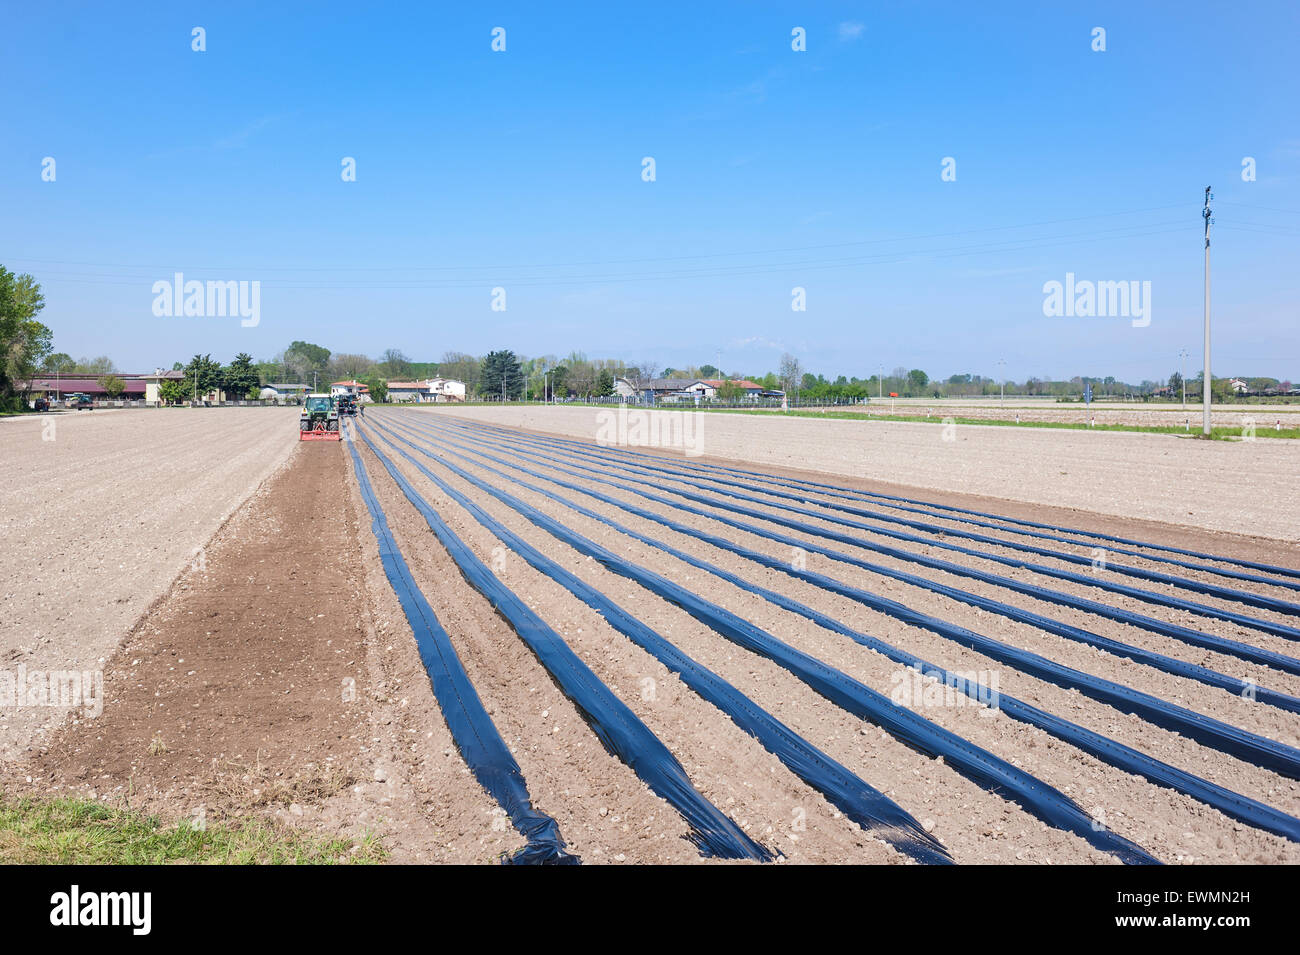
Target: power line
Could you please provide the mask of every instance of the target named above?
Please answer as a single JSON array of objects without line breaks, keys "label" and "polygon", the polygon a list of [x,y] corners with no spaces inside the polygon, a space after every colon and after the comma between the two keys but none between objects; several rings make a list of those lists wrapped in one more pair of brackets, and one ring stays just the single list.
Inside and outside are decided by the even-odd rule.
[{"label": "power line", "polygon": [[[1180,232],[1178,227],[1133,232],[1137,225],[1065,235],[1017,239],[967,246],[907,249],[827,260],[799,260],[788,262],[749,263],[733,265],[629,274],[591,274],[547,278],[529,277],[493,280],[508,281],[513,287],[534,287],[722,277],[798,270],[802,272],[832,270],[874,264],[895,264],[913,257],[948,258],[1002,253],[1118,239],[1137,238]],[[378,283],[362,279],[354,283],[307,283],[297,277],[263,280],[265,288],[304,290],[451,289],[480,287],[486,279],[429,279],[415,278]],[[139,283],[116,273],[61,272],[56,270],[43,275],[56,277],[66,284],[135,285]],[[141,281],[156,277],[156,273],[140,277]],[[1168,220],[1172,226],[1178,220]]]},{"label": "power line", "polygon": [[1226,204],[1232,206],[1240,206],[1244,208],[1248,208],[1281,213],[1291,215],[1300,215],[1300,211],[1281,209],[1273,207],[1255,205],[1228,200],[1217,200],[1222,204]]},{"label": "power line", "polygon": [[173,271],[177,270],[204,271],[315,272],[466,271],[519,269],[524,270],[578,268],[758,255],[767,255],[850,247],[908,240],[925,240],[1030,228],[1171,209],[1182,207],[1178,203],[1166,205],[1016,224],[923,234],[905,234],[883,238],[856,240],[844,242],[760,250],[735,251],[686,255],[603,260],[576,263],[496,264],[442,266],[389,266],[379,267],[333,266],[324,267],[266,266],[250,267],[144,264],[104,263],[5,256],[5,260],[41,264],[106,268]]}]

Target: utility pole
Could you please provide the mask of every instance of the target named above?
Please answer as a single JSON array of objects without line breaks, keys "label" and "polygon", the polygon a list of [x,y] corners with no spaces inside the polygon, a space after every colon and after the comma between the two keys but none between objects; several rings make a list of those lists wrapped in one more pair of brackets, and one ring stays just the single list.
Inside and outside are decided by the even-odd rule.
[{"label": "utility pole", "polygon": [[1207,438],[1211,435],[1211,410],[1212,388],[1211,359],[1210,292],[1210,233],[1213,220],[1210,205],[1212,198],[1211,187],[1207,186],[1205,190],[1205,198],[1202,216],[1204,221],[1204,359],[1203,398],[1203,436]]},{"label": "utility pole", "polygon": [[1183,347],[1179,354],[1182,364],[1181,382],[1182,388],[1182,409],[1186,411],[1186,366],[1188,354],[1187,349]]},{"label": "utility pole", "polygon": [[1004,405],[1005,401],[1005,371],[1004,371],[1006,363],[1005,359],[1000,359],[995,363],[999,366],[1003,368],[1003,373],[1000,377],[1000,405]]},{"label": "utility pole", "polygon": [[883,366],[878,367],[878,397],[883,401]]}]

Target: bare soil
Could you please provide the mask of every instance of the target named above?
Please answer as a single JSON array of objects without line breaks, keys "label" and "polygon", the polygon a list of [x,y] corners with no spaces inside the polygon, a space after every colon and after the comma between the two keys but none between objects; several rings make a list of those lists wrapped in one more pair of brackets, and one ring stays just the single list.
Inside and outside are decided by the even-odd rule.
[{"label": "bare soil", "polygon": [[[99,670],[136,621],[187,567],[202,565],[204,544],[264,480],[282,466],[296,443],[293,410],[270,408],[89,410],[9,419],[0,431],[0,561],[0,667],[39,670]],[[55,709],[26,707],[0,712],[0,761],[21,754],[41,728],[64,715]]]},{"label": "bare soil", "polygon": [[[915,813],[937,822],[935,830],[961,861],[1095,861],[1093,849],[1011,808],[1016,837],[1006,843],[991,835],[1005,830],[1005,803],[942,767],[900,772],[916,754],[891,740],[880,740],[890,758],[883,764],[856,733],[855,722],[775,666],[731,646],[683,613],[583,559],[570,558],[574,570],[654,626],[764,704],[778,704],[781,717]],[[1295,783],[964,649],[931,634],[746,561],[608,505],[586,499],[579,502],[619,522],[799,600],[858,629],[960,672],[996,673],[1002,690],[1187,770],[1291,812],[1300,811],[1300,794]],[[1052,737],[1006,718],[984,719],[971,707],[926,708],[923,714],[1060,788],[1116,829],[1170,861],[1295,861],[1300,855],[1288,841],[1246,828],[1199,803],[1123,773]],[[928,592],[809,555],[808,567],[1088,672],[1137,688],[1294,745],[1299,721],[1292,715],[1122,660]],[[508,491],[603,545],[688,587],[887,695],[900,668],[884,658],[595,522],[515,484]],[[606,487],[597,489],[784,560],[789,548]],[[1141,632],[1033,600],[1034,610],[1116,638],[1142,644]],[[518,529],[522,523],[505,507],[465,483],[463,491]],[[546,552],[568,550],[544,533],[524,524],[520,533]],[[961,588],[1006,600],[1007,594],[951,576],[946,580]],[[1260,558],[1281,557],[1280,545],[1263,543],[1246,549]],[[578,459],[552,448],[542,460],[585,466]],[[453,437],[428,441],[429,446],[469,447]],[[503,479],[469,464],[468,468],[498,486]],[[1255,668],[1251,671],[1266,686],[1277,682]],[[572,499],[573,492],[551,486],[549,492]],[[920,577],[946,577],[904,565]],[[507,438],[494,454],[513,450]],[[884,777],[870,774],[883,765]]]},{"label": "bare soil", "polygon": [[[122,570],[100,560],[56,609],[45,599],[55,562],[42,558],[35,583],[16,576],[6,600],[31,627],[47,612],[80,622],[39,654],[17,640],[5,666],[104,657],[106,698],[102,715],[42,713],[53,725],[24,724],[23,746],[0,763],[9,792],[88,795],[181,819],[267,814],[315,831],[380,836],[396,862],[493,862],[524,844],[464,765],[432,693],[408,624],[383,572],[346,445],[295,442],[290,416],[236,408],[192,420],[132,412],[57,421],[62,450],[26,447],[40,431],[0,428],[0,440],[27,454],[0,458],[0,525],[29,546],[50,538],[65,559],[93,554],[100,528],[111,535]],[[790,547],[592,480],[641,478],[554,445],[540,450],[528,443],[542,433],[595,435],[591,409],[370,410],[363,429],[492,572],[536,611],[675,754],[700,792],[787,862],[897,864],[908,860],[851,822],[731,721],[554,580],[529,565],[378,436],[382,423],[432,451],[463,450],[456,464],[639,565],[648,567],[888,696],[900,667],[871,650],[563,505],[565,498],[950,669],[996,677],[1000,690],[1291,814],[1300,813],[1299,784],[712,545],[485,458],[457,423],[513,418],[532,427],[518,437],[476,429],[495,454],[545,472],[548,463],[578,470],[562,478],[785,561]],[[1035,500],[1060,490],[1047,475],[1063,453],[1092,475],[1098,434],[1011,432],[1011,444],[985,445],[1007,429],[959,428],[970,444],[943,442],[923,425],[706,415],[702,457],[659,451],[670,472],[681,462],[736,466],[1295,567],[1295,540],[1279,521],[1176,520],[1167,489],[1137,480],[1126,497],[1112,481],[1059,508]],[[469,584],[375,455],[359,439],[358,449],[400,549],[519,764],[538,810],[554,816],[569,847],[587,863],[698,863],[682,818],[608,751],[512,628]],[[737,646],[674,605],[571,549],[444,465],[401,446],[435,474],[913,814],[962,862],[1111,864],[1116,860],[832,704],[780,667]],[[911,700],[918,713],[1062,790],[1105,824],[1168,862],[1300,863],[1300,846],[1229,819],[1201,803],[1122,772],[1045,733],[974,705]],[[1066,640],[879,574],[807,553],[808,568],[1006,642],[1294,746],[1300,743],[1300,721],[1293,715]],[[1256,631],[922,544],[899,542],[869,528],[839,551],[999,600],[1099,633],[1300,695],[1300,678],[1089,614],[876,553],[885,544],[1087,597],[1289,654],[1295,646]],[[149,434],[194,420],[204,435],[178,457],[187,470],[144,494],[122,479],[120,508],[54,496],[36,513],[13,486],[38,484],[55,455],[144,481],[157,464]],[[1229,483],[1195,455],[1224,445],[1125,434],[1131,455],[1180,458],[1156,467],[1164,480],[1194,463],[1217,513],[1234,505]],[[223,512],[188,484],[228,470],[248,443],[271,455],[263,475]],[[826,494],[807,491],[808,533],[752,522],[812,542],[836,515]],[[939,543],[965,527],[943,511],[922,507],[933,533],[904,528]],[[146,577],[124,562],[154,542],[153,521],[165,542],[193,533],[193,547],[145,550]],[[1197,581],[1223,577],[1160,563],[1149,552],[1122,561]],[[1263,455],[1252,489],[1278,482],[1291,461]],[[952,491],[880,480],[900,472],[938,482],[945,466]],[[972,494],[999,453],[998,496]],[[756,484],[754,508],[774,516],[781,501]],[[92,584],[124,593],[111,614],[95,599]],[[1231,586],[1290,599],[1294,590],[1236,581]],[[651,481],[659,494],[687,487],[671,472]],[[1006,543],[1026,541],[1006,527],[978,530]],[[548,491],[541,494],[488,470],[489,465]],[[1186,594],[1179,587],[1123,580],[1156,592]],[[1089,547],[1050,544],[1063,553],[1088,554]],[[1261,620],[1288,618],[1234,605]],[[982,554],[1013,553],[993,543]]]},{"label": "bare soil", "polygon": [[[1287,440],[1258,440],[1251,442],[1200,441],[1156,434],[1008,428],[995,426],[834,419],[705,413],[697,426],[699,456],[767,468],[792,469],[866,481],[871,489],[906,488],[916,496],[972,495],[998,501],[985,510],[1008,510],[1003,502],[1020,502],[1077,512],[1062,523],[1078,525],[1083,514],[1125,518],[1300,543],[1300,511],[1293,504],[1295,475],[1300,464],[1300,443]],[[596,441],[603,423],[618,410],[557,406],[441,406],[420,411]],[[699,412],[628,412],[666,417],[659,433],[669,434],[668,419]]]}]

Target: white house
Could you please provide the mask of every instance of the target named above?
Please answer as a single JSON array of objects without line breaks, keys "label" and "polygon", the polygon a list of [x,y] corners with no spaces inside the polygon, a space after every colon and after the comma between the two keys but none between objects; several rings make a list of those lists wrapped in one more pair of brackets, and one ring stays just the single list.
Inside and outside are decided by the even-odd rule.
[{"label": "white house", "polygon": [[739,388],[744,398],[755,398],[761,395],[763,391],[762,386],[748,380],[699,379],[692,382],[683,389],[686,393],[698,399],[716,399],[719,389],[725,384],[730,384]]},{"label": "white house", "polygon": [[388,382],[388,399],[393,402],[410,402],[423,403],[465,401],[466,387],[463,381],[436,377],[420,381],[404,382]]},{"label": "white house", "polygon": [[466,387],[464,382],[459,380],[437,377],[427,380],[428,389],[436,401],[464,401],[466,397]]},{"label": "white house", "polygon": [[331,396],[350,395],[357,396],[359,401],[365,402],[371,400],[368,386],[355,380],[332,382],[330,389]]}]

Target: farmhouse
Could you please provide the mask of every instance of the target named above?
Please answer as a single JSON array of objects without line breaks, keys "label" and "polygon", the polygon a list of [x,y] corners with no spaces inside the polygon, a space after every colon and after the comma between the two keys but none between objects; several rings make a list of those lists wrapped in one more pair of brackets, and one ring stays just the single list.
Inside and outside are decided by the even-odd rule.
[{"label": "farmhouse", "polygon": [[459,380],[436,377],[420,381],[406,382],[388,382],[388,396],[390,401],[424,403],[465,401],[466,385]]},{"label": "farmhouse", "polygon": [[740,397],[744,400],[754,400],[760,397],[770,397],[773,393],[765,392],[762,386],[746,379],[701,379],[667,378],[637,380],[618,378],[615,382],[615,393],[620,397],[653,403],[667,403],[696,402],[716,399],[721,388],[728,383],[740,389]]},{"label": "farmhouse", "polygon": [[630,398],[651,403],[658,401],[675,400],[686,396],[683,390],[690,382],[686,379],[678,378],[635,379],[617,378],[614,386],[616,395],[625,398]]},{"label": "farmhouse", "polygon": [[763,387],[746,379],[734,379],[730,380],[716,379],[697,379],[685,387],[684,392],[694,398],[710,400],[717,398],[719,390],[725,385],[729,385],[739,390],[739,396],[745,399],[753,399],[759,397],[763,392]]}]

